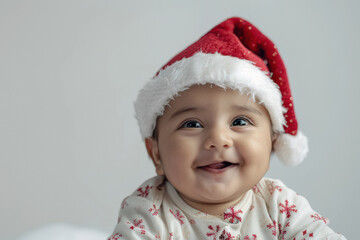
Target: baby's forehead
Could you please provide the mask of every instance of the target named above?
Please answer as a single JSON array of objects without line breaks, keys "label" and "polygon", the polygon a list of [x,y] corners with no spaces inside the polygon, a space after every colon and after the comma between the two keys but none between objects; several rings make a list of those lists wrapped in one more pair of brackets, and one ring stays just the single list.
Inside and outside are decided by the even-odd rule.
[{"label": "baby's forehead", "polygon": [[265,107],[259,103],[253,93],[245,89],[241,91],[237,89],[226,88],[212,84],[204,84],[202,85],[194,85],[190,86],[185,90],[178,93],[170,99],[168,103],[165,107],[162,115],[168,112],[172,112],[180,109],[203,108],[208,109],[207,106],[212,106],[216,105],[224,108],[233,107],[243,108],[249,107],[257,109],[262,109]]}]

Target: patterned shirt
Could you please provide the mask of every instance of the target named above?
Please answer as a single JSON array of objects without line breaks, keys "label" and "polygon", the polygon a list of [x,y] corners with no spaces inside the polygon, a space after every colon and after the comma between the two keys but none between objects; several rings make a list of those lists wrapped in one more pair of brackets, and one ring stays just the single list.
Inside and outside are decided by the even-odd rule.
[{"label": "patterned shirt", "polygon": [[197,210],[185,203],[171,184],[162,177],[158,176],[146,181],[131,195],[122,201],[118,222],[113,233],[107,240],[138,239],[160,239],[173,240],[180,239],[233,240],[260,240],[283,239],[299,240],[308,239],[346,239],[341,235],[336,233],[326,225],[330,221],[313,210],[306,199],[285,186],[281,181],[268,178],[263,178],[260,182],[247,192],[239,203],[227,209],[223,214],[216,216],[204,213]]}]

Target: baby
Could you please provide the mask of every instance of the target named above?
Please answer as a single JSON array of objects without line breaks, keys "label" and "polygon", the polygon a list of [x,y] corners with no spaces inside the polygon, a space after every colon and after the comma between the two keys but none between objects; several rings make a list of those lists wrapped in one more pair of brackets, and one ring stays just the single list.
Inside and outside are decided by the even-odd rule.
[{"label": "baby", "polygon": [[115,231],[107,240],[128,239],[239,239],[243,240],[268,239],[346,239],[341,235],[336,233],[327,226],[328,220],[312,210],[307,200],[284,185],[281,181],[264,177],[269,167],[270,157],[274,151],[286,165],[295,165],[301,163],[307,152],[307,139],[298,129],[285,67],[275,45],[255,27],[250,23],[240,18],[231,18],[221,23],[172,59],[141,90],[135,103],[136,116],[147,151],[154,164],[157,176],[146,181],[131,195],[123,201]]}]

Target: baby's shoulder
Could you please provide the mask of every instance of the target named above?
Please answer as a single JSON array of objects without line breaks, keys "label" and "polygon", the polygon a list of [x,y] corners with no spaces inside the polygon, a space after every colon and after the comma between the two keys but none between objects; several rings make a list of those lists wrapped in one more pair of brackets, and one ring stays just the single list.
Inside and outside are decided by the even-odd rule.
[{"label": "baby's shoulder", "polygon": [[[134,208],[133,204],[134,205],[142,206],[147,205],[153,205],[157,206],[161,204],[163,197],[165,189],[165,178],[161,176],[156,176],[149,179],[144,182],[138,187],[136,189],[133,193],[124,199],[121,205],[121,209],[123,209],[130,205],[131,205],[131,208]],[[135,208],[138,209],[138,207]]]},{"label": "baby's shoulder", "polygon": [[126,218],[141,217],[145,216],[149,214],[154,214],[153,211],[157,214],[160,207],[162,203],[165,190],[165,181],[164,177],[158,176],[149,179],[144,182],[130,195],[123,199],[120,210],[119,217],[119,223],[122,219]]},{"label": "baby's shoulder", "polygon": [[165,187],[165,178],[162,176],[156,176],[147,180],[138,187],[130,196],[131,197],[140,197],[145,198],[151,200],[157,200],[158,197],[163,194]]},{"label": "baby's shoulder", "polygon": [[143,239],[143,237],[147,237],[147,239],[156,239],[161,235],[164,230],[164,224],[160,216],[162,214],[160,209],[161,207],[165,190],[165,181],[163,177],[157,176],[147,180],[143,183],[130,195],[123,200],[120,210],[117,224],[113,234],[109,239],[116,239],[121,236],[125,239]]},{"label": "baby's shoulder", "polygon": [[286,186],[281,180],[268,178],[263,178],[258,184],[253,187],[254,204],[261,210],[258,211],[267,214],[271,218],[271,222],[265,226],[270,229],[275,228],[274,233],[278,232],[279,239],[284,239],[284,235],[288,236],[292,236],[291,239],[303,239],[306,233],[309,237],[316,236],[316,239],[345,239],[342,235],[338,235],[330,228],[325,225],[329,224],[329,219],[320,215],[320,214],[312,209],[309,203],[305,198]]},{"label": "baby's shoulder", "polygon": [[290,193],[294,193],[294,191],[286,186],[282,181],[278,179],[269,178],[263,177],[259,182],[259,183],[254,186],[252,190],[256,194],[266,199],[277,197],[280,195],[282,195]]},{"label": "baby's shoulder", "polygon": [[278,179],[268,178],[264,177],[258,184],[253,187],[253,191],[256,197],[261,199],[266,202],[266,205],[271,209],[279,207],[285,201],[289,202],[294,201],[298,203],[304,202],[308,201],[306,199],[299,195],[293,190],[285,185],[282,181]]},{"label": "baby's shoulder", "polygon": [[269,178],[263,178],[254,188],[255,195],[258,200],[265,203],[267,211],[271,218],[282,224],[285,224],[291,220],[289,219],[300,219],[304,220],[304,223],[308,221],[312,221],[317,214],[311,207],[307,199],[300,195],[290,188],[287,187],[281,180]]},{"label": "baby's shoulder", "polygon": [[270,178],[264,177],[259,182],[254,188],[258,188],[259,191],[266,194],[272,195],[275,193],[283,193],[284,190],[285,192],[289,190],[292,191],[292,190],[285,185],[281,180],[277,179]]}]

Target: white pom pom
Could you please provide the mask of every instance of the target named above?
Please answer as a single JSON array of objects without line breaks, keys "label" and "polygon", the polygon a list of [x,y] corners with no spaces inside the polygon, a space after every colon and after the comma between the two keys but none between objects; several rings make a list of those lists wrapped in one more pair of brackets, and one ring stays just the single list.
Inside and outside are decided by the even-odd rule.
[{"label": "white pom pom", "polygon": [[299,164],[303,161],[306,156],[308,152],[308,141],[305,135],[302,134],[299,130],[296,136],[284,133],[279,135],[277,139],[274,144],[274,146],[275,152],[279,159],[282,163],[288,166],[294,166]]}]

